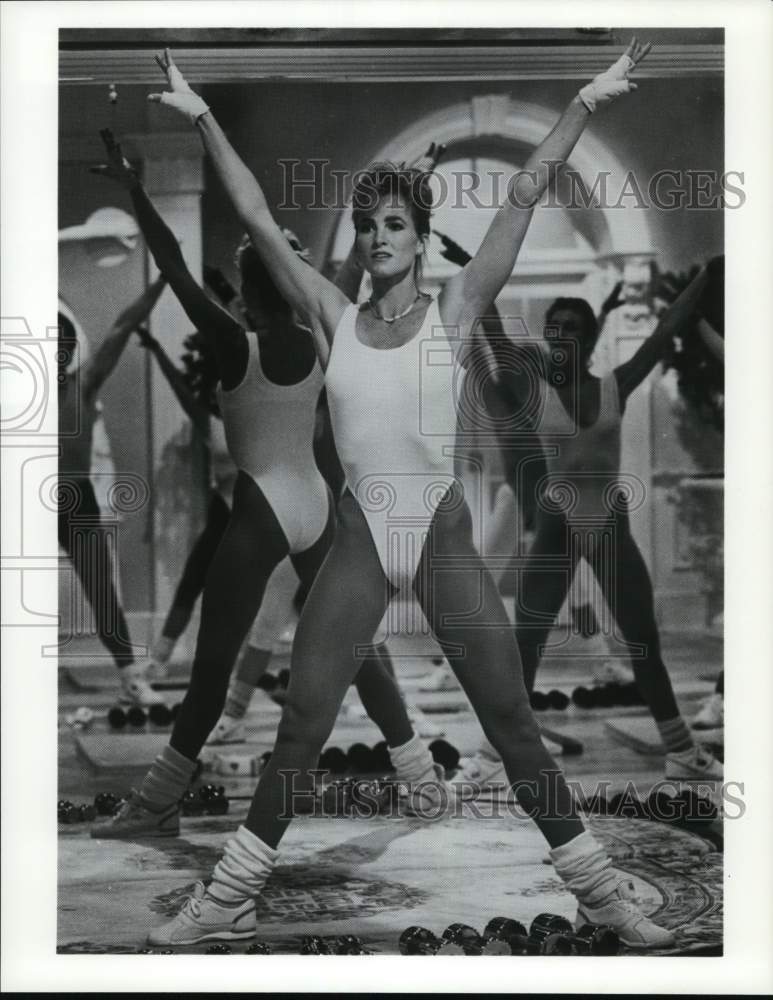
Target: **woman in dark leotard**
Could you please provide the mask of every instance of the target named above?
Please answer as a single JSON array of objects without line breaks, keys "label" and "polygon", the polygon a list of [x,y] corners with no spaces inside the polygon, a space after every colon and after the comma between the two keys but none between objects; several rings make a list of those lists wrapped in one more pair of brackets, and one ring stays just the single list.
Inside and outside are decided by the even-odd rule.
[{"label": "woman in dark leotard", "polygon": [[[311,337],[298,324],[258,254],[247,240],[241,245],[238,260],[243,281],[242,295],[257,332],[248,332],[200,288],[187,268],[179,244],[152,204],[138,178],[108,131],[102,133],[111,164],[101,171],[123,183],[130,193],[138,222],[159,267],[194,325],[208,340],[216,356],[221,380],[217,397],[231,454],[239,468],[229,522],[207,574],[191,681],[175,722],[169,742],[119,813],[91,829],[95,838],[131,837],[143,833],[174,836],[179,830],[180,801],[195,771],[197,757],[224,708],[230,674],[240,648],[258,612],[269,576],[288,554],[301,580],[312,582],[328,552],[333,531],[333,511],[328,489],[312,458],[312,440],[316,403],[323,383]],[[432,755],[414,733],[394,678],[377,656],[366,657],[354,680],[366,709],[389,743],[398,775],[410,783],[416,769],[436,775]],[[312,270],[281,233],[283,244],[304,269]]]}]

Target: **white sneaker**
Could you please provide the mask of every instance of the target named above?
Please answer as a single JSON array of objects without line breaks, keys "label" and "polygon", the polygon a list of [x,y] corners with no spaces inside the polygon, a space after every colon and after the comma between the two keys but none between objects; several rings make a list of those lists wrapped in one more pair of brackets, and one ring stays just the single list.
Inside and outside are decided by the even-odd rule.
[{"label": "white sneaker", "polygon": [[435,669],[422,680],[419,686],[420,692],[454,691],[459,689],[459,685],[453,673],[447,664],[443,664]]},{"label": "white sneaker", "polygon": [[137,664],[132,664],[121,669],[121,687],[118,701],[123,704],[137,705],[145,707],[165,703],[164,697],[159,693],[153,690],[148,681],[146,673],[146,666],[141,666]]},{"label": "white sneaker", "polygon": [[635,682],[634,675],[632,669],[623,665],[620,661],[612,658],[608,658],[602,660],[595,664],[592,673],[592,680],[595,685],[603,685],[608,683],[629,684]]},{"label": "white sneaker", "polygon": [[97,822],[90,828],[90,836],[94,839],[132,839],[136,837],[179,837],[180,801],[175,801],[156,813],[145,806],[136,790],[132,789],[129,795],[115,814]]},{"label": "white sneaker", "polygon": [[407,714],[416,734],[421,737],[430,738],[434,738],[441,737],[445,734],[445,730],[432,720],[428,718],[422,710],[417,705],[411,705],[407,707]]},{"label": "white sneaker", "polygon": [[674,944],[675,938],[672,932],[657,925],[642,913],[639,907],[633,883],[622,877],[613,891],[592,907],[580,901],[578,907],[577,929],[585,922],[597,925],[607,925],[617,932],[622,942],[633,948],[668,948]]},{"label": "white sneaker", "polygon": [[207,740],[206,745],[210,746],[234,744],[245,742],[245,723],[243,718],[235,718],[228,715],[224,712],[219,719]]},{"label": "white sneaker", "polygon": [[724,722],[724,698],[722,694],[714,693],[703,701],[699,710],[691,722],[691,727],[696,731],[702,733],[721,731],[723,734]]},{"label": "white sneaker", "polygon": [[446,812],[449,804],[454,798],[454,790],[444,779],[445,770],[442,766],[435,762],[434,766],[435,778],[415,784],[411,783],[406,785],[398,779],[401,785],[400,802],[403,814],[429,820],[435,820]]},{"label": "white sneaker", "polygon": [[685,751],[666,755],[665,778],[671,780],[714,780],[721,781],[723,777],[723,765],[703,746],[697,744]]},{"label": "white sneaker", "polygon": [[493,760],[479,752],[470,757],[460,759],[459,769],[450,783],[454,790],[456,795],[463,800],[470,800],[475,798],[484,791],[507,789],[508,783],[504,766],[501,760]]},{"label": "white sneaker", "polygon": [[172,920],[150,932],[147,939],[150,945],[191,945],[212,940],[236,941],[254,938],[256,930],[256,914],[255,901],[250,898],[233,904],[214,898],[202,882],[197,882],[192,895],[187,898],[181,910]]}]

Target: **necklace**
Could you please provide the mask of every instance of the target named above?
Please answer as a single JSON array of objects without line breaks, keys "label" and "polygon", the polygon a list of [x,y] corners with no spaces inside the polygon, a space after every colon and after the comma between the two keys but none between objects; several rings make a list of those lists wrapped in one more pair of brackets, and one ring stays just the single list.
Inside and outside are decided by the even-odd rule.
[{"label": "necklace", "polygon": [[405,310],[390,318],[382,315],[378,312],[372,298],[368,298],[368,304],[376,317],[387,324],[392,324],[399,319],[404,317],[410,313],[418,300],[422,297],[423,293],[419,292],[414,299]]}]

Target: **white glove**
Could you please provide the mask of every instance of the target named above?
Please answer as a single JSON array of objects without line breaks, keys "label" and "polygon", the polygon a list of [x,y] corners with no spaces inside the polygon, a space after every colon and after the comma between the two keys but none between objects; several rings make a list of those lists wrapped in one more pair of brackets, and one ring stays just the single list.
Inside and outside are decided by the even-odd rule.
[{"label": "white glove", "polygon": [[579,92],[579,96],[589,112],[593,113],[599,105],[608,103],[623,94],[637,89],[636,85],[628,80],[629,75],[650,49],[650,45],[641,45],[634,37],[626,51],[608,70],[594,78],[592,82],[584,86]]},{"label": "white glove", "polygon": [[156,57],[156,61],[166,76],[171,89],[160,94],[151,94],[147,97],[151,102],[164,104],[177,110],[188,117],[192,125],[196,124],[200,117],[210,110],[204,100],[192,90],[172,59],[169,50],[165,48],[164,57]]},{"label": "white glove", "polygon": [[[209,111],[209,107],[201,97],[193,92],[186,92],[164,92],[158,95],[158,103],[172,107],[188,117],[192,125],[196,125],[198,119]],[[150,95],[150,100],[157,95]]]}]

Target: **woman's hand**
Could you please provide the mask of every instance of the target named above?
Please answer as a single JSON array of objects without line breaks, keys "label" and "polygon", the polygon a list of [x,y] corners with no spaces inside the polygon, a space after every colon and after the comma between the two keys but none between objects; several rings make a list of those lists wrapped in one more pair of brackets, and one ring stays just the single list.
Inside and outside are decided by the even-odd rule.
[{"label": "woman's hand", "polygon": [[188,117],[191,123],[195,125],[200,117],[208,112],[209,108],[202,98],[193,91],[172,59],[170,50],[166,48],[163,56],[156,56],[156,61],[166,77],[171,90],[148,95],[149,101],[170,106]]},{"label": "woman's hand", "polygon": [[588,110],[593,113],[599,105],[609,103],[617,97],[623,94],[637,89],[636,85],[628,80],[628,76],[645,57],[651,48],[651,43],[641,45],[634,35],[625,53],[607,70],[581,89],[578,94]]},{"label": "woman's hand", "polygon": [[120,143],[116,142],[111,129],[101,129],[100,135],[104,143],[109,163],[91,167],[89,171],[94,174],[111,178],[119,183],[129,191],[140,183],[138,175],[127,159],[123,156]]}]

